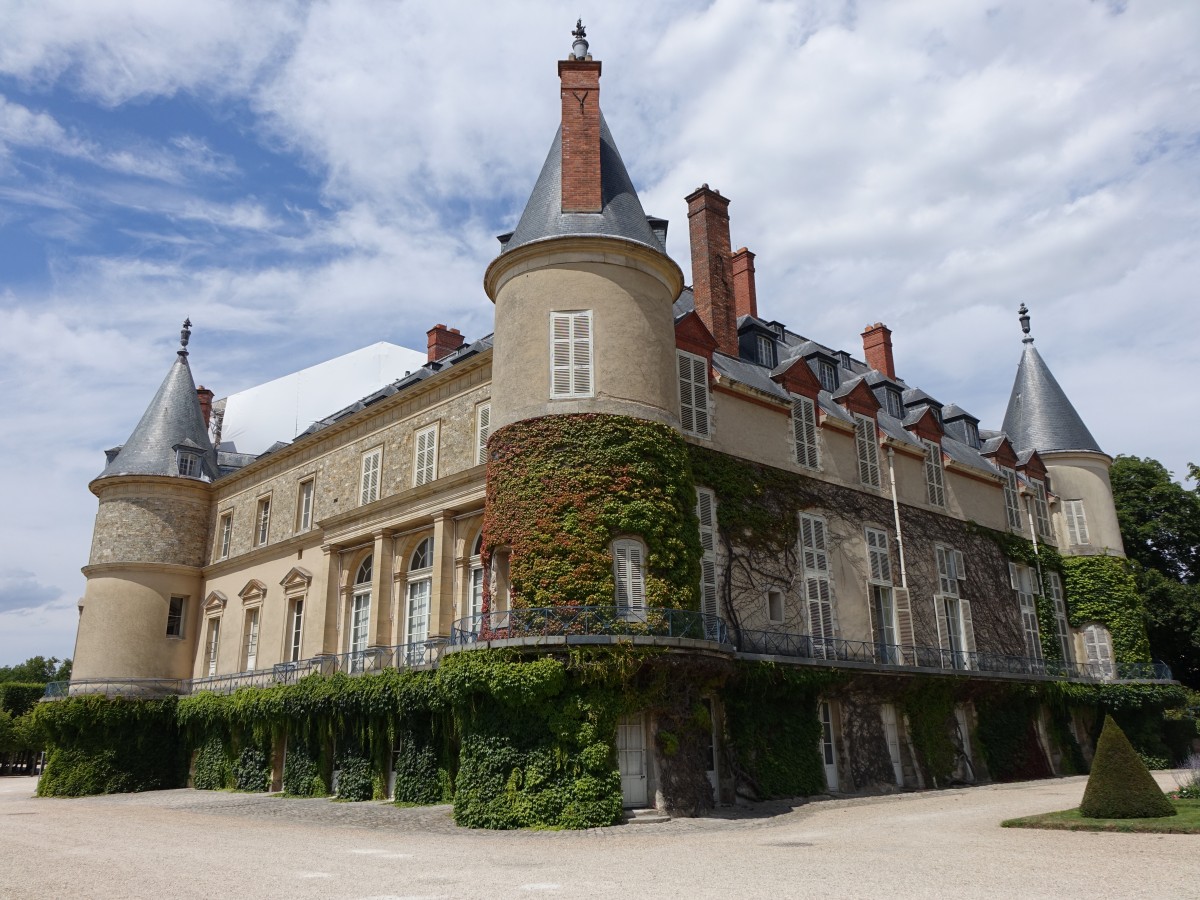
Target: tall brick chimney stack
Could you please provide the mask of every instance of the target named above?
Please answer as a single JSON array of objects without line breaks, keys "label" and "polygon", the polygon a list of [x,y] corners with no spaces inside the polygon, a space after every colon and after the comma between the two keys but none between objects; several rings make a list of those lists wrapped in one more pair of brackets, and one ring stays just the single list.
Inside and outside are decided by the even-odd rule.
[{"label": "tall brick chimney stack", "polygon": [[449,328],[443,324],[437,324],[427,332],[428,343],[427,348],[427,359],[429,363],[436,362],[448,355],[462,346],[465,340],[458,328]]},{"label": "tall brick chimney stack", "polygon": [[214,393],[202,385],[196,388],[197,396],[203,417],[205,427],[208,429],[212,412],[212,405]]},{"label": "tall brick chimney stack", "polygon": [[743,246],[732,257],[731,271],[732,275],[732,289],[736,318],[746,315],[758,317],[755,282],[754,253]]},{"label": "tall brick chimney stack", "polygon": [[568,59],[557,63],[560,82],[562,141],[562,178],[561,189],[563,213],[600,213],[602,208],[600,150],[601,146],[600,129],[599,84],[602,63],[592,60],[582,24],[577,22],[572,51]]},{"label": "tall brick chimney stack", "polygon": [[896,378],[891,337],[892,333],[884,324],[878,322],[873,325],[866,326],[862,334],[864,354],[868,365],[893,380]]},{"label": "tall brick chimney stack", "polygon": [[696,312],[717,341],[719,350],[727,355],[738,356],[736,317],[730,274],[731,247],[728,210],[729,200],[705,184],[687,197],[692,267],[692,285]]}]

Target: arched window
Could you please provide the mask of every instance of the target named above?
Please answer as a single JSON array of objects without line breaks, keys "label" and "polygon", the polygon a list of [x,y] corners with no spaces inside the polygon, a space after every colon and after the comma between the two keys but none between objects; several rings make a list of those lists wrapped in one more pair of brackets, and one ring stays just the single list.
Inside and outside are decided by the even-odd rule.
[{"label": "arched window", "polygon": [[[351,653],[360,654],[366,649],[368,639],[372,586],[371,587],[373,558],[369,554],[361,563],[357,569],[352,592],[352,600],[349,649]],[[351,671],[361,670],[361,657],[357,658],[357,668],[355,668],[356,657],[351,657]]]},{"label": "arched window", "polygon": [[483,536],[481,531],[474,544],[469,564],[468,593],[466,615],[473,618],[481,614],[483,597],[484,573],[482,562]]},{"label": "arched window", "polygon": [[1114,675],[1114,665],[1112,644],[1109,629],[1100,623],[1092,622],[1082,628],[1086,658],[1090,674],[1097,675],[1105,679],[1111,679]]},{"label": "arched window", "polygon": [[420,542],[411,556],[408,576],[406,622],[406,642],[409,646],[407,658],[410,665],[425,662],[426,649],[424,645],[428,635],[432,580],[432,569],[434,561],[434,543],[431,536]]},{"label": "arched window", "polygon": [[645,610],[644,562],[644,545],[637,539],[622,539],[614,542],[612,549],[616,590],[616,605],[624,614],[634,614]]}]

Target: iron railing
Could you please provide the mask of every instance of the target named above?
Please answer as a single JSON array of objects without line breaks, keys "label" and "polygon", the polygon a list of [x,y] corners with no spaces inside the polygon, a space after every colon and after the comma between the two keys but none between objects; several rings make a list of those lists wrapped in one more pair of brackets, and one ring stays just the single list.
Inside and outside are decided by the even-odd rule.
[{"label": "iron railing", "polygon": [[613,606],[561,606],[514,609],[475,615],[458,620],[452,626],[450,644],[457,645],[496,640],[545,637],[608,636],[641,636],[661,638],[683,638],[721,643],[729,643],[724,620],[717,616],[686,609],[651,608],[637,609]]}]

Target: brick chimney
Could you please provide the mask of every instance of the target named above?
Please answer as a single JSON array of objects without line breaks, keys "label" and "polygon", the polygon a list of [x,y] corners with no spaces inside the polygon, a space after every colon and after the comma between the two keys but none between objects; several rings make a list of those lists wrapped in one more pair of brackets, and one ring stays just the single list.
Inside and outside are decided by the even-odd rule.
[{"label": "brick chimney", "polygon": [[427,362],[431,363],[436,362],[448,355],[462,346],[464,342],[464,338],[459,330],[455,328],[449,328],[443,324],[437,324],[431,329],[427,331],[428,342],[427,347]]},{"label": "brick chimney", "polygon": [[209,426],[212,410],[212,404],[214,393],[202,385],[196,388],[197,396],[202,414],[206,430]]},{"label": "brick chimney", "polygon": [[572,58],[557,63],[561,84],[562,168],[561,189],[563,213],[598,213],[602,211],[601,175],[600,154],[601,150],[600,127],[599,85],[601,62],[592,60],[589,53],[584,59]]},{"label": "brick chimney", "polygon": [[731,250],[728,208],[729,200],[705,184],[687,197],[692,268],[692,286],[697,314],[715,338],[720,352],[736,357],[738,353],[736,317],[730,274]]},{"label": "brick chimney", "polygon": [[862,334],[864,354],[868,365],[893,380],[896,378],[891,337],[892,332],[883,324],[878,322],[873,325],[867,325]]},{"label": "brick chimney", "polygon": [[732,275],[732,290],[736,318],[746,315],[758,317],[755,282],[754,253],[743,246],[732,257],[731,271]]}]

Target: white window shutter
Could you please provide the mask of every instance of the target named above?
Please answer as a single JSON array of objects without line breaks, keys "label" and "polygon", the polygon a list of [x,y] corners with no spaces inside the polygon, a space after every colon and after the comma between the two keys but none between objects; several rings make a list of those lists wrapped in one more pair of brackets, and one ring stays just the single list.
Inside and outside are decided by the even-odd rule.
[{"label": "white window shutter", "polygon": [[551,357],[552,379],[552,397],[567,397],[571,395],[572,388],[571,365],[571,319],[569,314],[561,313],[552,313],[552,346]]},{"label": "white window shutter", "polygon": [[680,397],[681,427],[685,433],[694,434],[696,429],[695,418],[695,401],[691,375],[691,363],[689,358],[680,352],[677,357],[678,381]]},{"label": "white window shutter", "polygon": [[939,580],[940,592],[944,595],[957,596],[957,588],[956,581],[951,575],[952,557],[948,552],[948,548],[937,545],[935,551]]},{"label": "white window shutter", "polygon": [[573,340],[572,344],[573,366],[572,393],[576,396],[591,396],[593,372],[591,318],[590,312],[583,312],[572,315]]},{"label": "white window shutter", "polygon": [[705,615],[719,615],[719,607],[717,591],[716,558],[716,500],[711,490],[702,487],[697,489],[697,505],[696,509],[702,551],[701,564],[701,610]]},{"label": "white window shutter", "polygon": [[960,614],[963,633],[963,645],[966,652],[973,655],[976,651],[976,645],[973,624],[971,605],[969,601],[962,598],[959,602]]},{"label": "white window shutter", "polygon": [[487,462],[487,444],[490,433],[490,404],[484,404],[478,407],[477,420],[477,464],[483,464]]},{"label": "white window shutter", "polygon": [[940,649],[945,650],[949,649],[950,645],[948,637],[948,624],[945,606],[946,602],[945,598],[941,596],[934,596],[935,617],[938,635],[938,645]]},{"label": "white window shutter", "polygon": [[911,600],[908,588],[893,588],[893,600],[895,607],[897,630],[897,641],[901,646],[910,647],[915,644],[915,633],[911,605]]},{"label": "white window shutter", "polygon": [[796,463],[807,468],[815,469],[819,467],[819,459],[816,424],[815,407],[813,401],[806,397],[793,397],[792,412],[793,438]]},{"label": "white window shutter", "polygon": [[881,483],[876,435],[874,421],[864,416],[857,416],[855,420],[856,444],[857,448],[860,480],[862,484],[873,487],[880,487]]},{"label": "white window shutter", "polygon": [[925,441],[926,449],[925,469],[927,484],[927,499],[932,506],[945,507],[944,473],[940,447],[935,442]]},{"label": "white window shutter", "polygon": [[706,359],[677,350],[677,360],[681,418],[681,427],[685,433],[705,437],[709,435],[708,394],[708,365]]},{"label": "white window shutter", "polygon": [[966,571],[964,554],[956,548],[953,552],[955,575],[958,580],[965,580],[967,576]]}]

